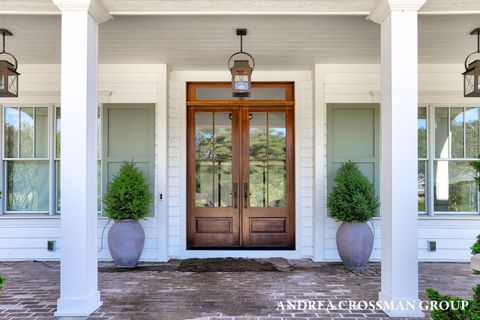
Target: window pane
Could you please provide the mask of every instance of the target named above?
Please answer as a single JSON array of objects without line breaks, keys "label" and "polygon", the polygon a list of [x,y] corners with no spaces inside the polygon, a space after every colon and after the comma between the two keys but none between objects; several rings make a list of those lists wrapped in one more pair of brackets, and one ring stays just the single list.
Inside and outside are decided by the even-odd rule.
[{"label": "window pane", "polygon": [[451,142],[451,158],[464,158],[464,117],[463,108],[450,108],[450,120]]},{"label": "window pane", "polygon": [[48,212],[49,208],[49,166],[48,161],[6,161],[7,171],[7,211],[19,211],[23,212],[34,211],[43,211]]},{"label": "window pane", "polygon": [[470,166],[468,161],[435,161],[434,166],[434,207],[435,211],[451,212],[478,212],[477,199],[477,184],[475,180],[476,173]]},{"label": "window pane", "polygon": [[449,145],[448,140],[449,133],[448,124],[449,123],[448,116],[448,107],[439,107],[435,109],[435,158],[449,158],[448,145]]},{"label": "window pane", "polygon": [[60,190],[61,182],[60,184],[61,178],[61,168],[60,161],[58,160],[56,161],[55,162],[55,170],[56,168],[55,177],[55,182],[56,202],[56,211],[57,213],[61,211],[61,188]]},{"label": "window pane", "polygon": [[421,158],[427,158],[427,108],[425,107],[419,107],[418,110],[418,157]]},{"label": "window pane", "polygon": [[101,160],[98,160],[97,163],[97,209],[100,213],[102,210],[102,169]]},{"label": "window pane", "polygon": [[48,108],[35,108],[35,158],[48,158],[48,144],[49,140],[48,133]]},{"label": "window pane", "polygon": [[61,149],[60,151],[61,143],[61,108],[57,107],[56,110],[56,114],[55,133],[55,138],[56,142],[55,151],[55,156],[56,158],[60,158],[61,156]]},{"label": "window pane", "polygon": [[17,108],[6,107],[4,110],[5,134],[5,142],[4,140],[5,146],[5,158],[18,158],[18,148],[19,126],[19,113]]},{"label": "window pane", "polygon": [[466,148],[466,158],[474,158],[478,157],[480,152],[479,147],[480,142],[479,139],[479,108],[473,107],[475,108],[466,108],[465,114]]},{"label": "window pane", "polygon": [[20,108],[20,158],[33,158],[34,156],[33,152],[34,136],[34,113],[33,108]]},{"label": "window pane", "polygon": [[100,159],[102,155],[101,149],[102,145],[101,141],[102,133],[101,117],[101,113],[100,108],[98,108],[97,113],[97,158],[99,158]]},{"label": "window pane", "polygon": [[418,161],[418,211],[421,212],[426,212],[426,200],[427,188],[426,190],[427,182],[427,161],[421,160],[422,161]]},{"label": "window pane", "polygon": [[[234,100],[239,98],[232,97],[232,89],[229,87],[205,87],[201,88],[196,88],[196,100],[202,101],[205,100]],[[244,100],[285,100],[286,93],[285,92],[285,88],[256,88],[251,88],[251,93],[250,97],[243,97]],[[248,88],[248,83],[246,84],[247,88]],[[248,80],[248,77],[245,78]]]}]

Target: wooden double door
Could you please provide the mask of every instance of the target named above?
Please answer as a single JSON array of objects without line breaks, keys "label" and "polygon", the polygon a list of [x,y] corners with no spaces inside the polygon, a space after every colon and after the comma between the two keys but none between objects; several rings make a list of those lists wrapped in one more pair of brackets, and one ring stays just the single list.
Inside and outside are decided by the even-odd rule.
[{"label": "wooden double door", "polygon": [[290,249],[294,248],[294,164],[293,107],[217,106],[190,106],[188,110],[188,175],[187,179],[188,223],[188,248],[263,248],[268,249],[275,248]]}]

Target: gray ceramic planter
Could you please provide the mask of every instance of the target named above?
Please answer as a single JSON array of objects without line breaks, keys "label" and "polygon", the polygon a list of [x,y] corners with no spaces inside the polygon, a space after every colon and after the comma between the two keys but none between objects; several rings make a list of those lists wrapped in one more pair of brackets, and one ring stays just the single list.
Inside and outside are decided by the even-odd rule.
[{"label": "gray ceramic planter", "polygon": [[343,222],[337,230],[336,239],[337,248],[342,261],[347,268],[352,269],[364,269],[367,264],[373,248],[374,235],[367,223],[359,222]]},{"label": "gray ceramic planter", "polygon": [[110,229],[108,235],[108,244],[111,255],[118,268],[131,268],[135,267],[140,257],[144,247],[145,235],[143,228],[138,222],[138,220],[129,219],[127,220],[116,220]]}]

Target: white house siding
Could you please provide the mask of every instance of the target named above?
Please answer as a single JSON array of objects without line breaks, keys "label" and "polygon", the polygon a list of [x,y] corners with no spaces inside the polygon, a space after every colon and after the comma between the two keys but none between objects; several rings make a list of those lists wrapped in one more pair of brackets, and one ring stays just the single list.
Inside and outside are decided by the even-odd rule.
[{"label": "white house siding", "polygon": [[[166,65],[100,65],[99,70],[99,103],[153,103],[157,104],[156,113],[156,123],[161,122],[162,108],[165,108],[166,84]],[[59,250],[61,250],[60,229],[60,221],[59,216],[25,215],[0,215],[0,260],[53,259],[59,259]],[[60,105],[60,67],[56,65],[22,65],[21,70],[19,98],[11,99],[0,99],[0,105],[42,104],[53,105]],[[141,260],[164,260],[164,253],[159,248],[160,239],[156,221],[162,218],[161,209],[163,205],[156,196],[156,216],[141,222],[144,227],[146,236],[145,247]],[[160,150],[159,144],[162,134],[160,126],[155,126],[155,133],[155,194],[158,195],[161,183],[160,175],[162,163],[161,159],[166,154]],[[103,249],[99,254],[99,259],[110,259],[106,238],[108,227],[104,231]],[[107,219],[99,217],[97,226],[98,242],[98,247],[101,248],[101,235]],[[53,252],[47,251],[47,240],[57,240],[57,251]],[[0,164],[0,173],[3,171],[2,164]]]},{"label": "white house siding", "polygon": [[314,153],[313,86],[311,72],[305,71],[275,72],[268,72],[254,71],[253,81],[295,81],[295,117],[296,185],[296,251],[290,251],[202,251],[186,251],[186,81],[230,81],[230,72],[189,71],[175,71],[170,73],[169,84],[168,134],[168,252],[170,257],[209,256],[251,256],[260,257],[281,256],[293,258],[311,257],[313,253],[313,203],[314,189],[313,185]]},{"label": "white house siding", "polygon": [[[320,131],[326,134],[326,103],[380,103],[380,65],[316,65],[315,70],[316,92],[316,112],[321,114],[317,121],[317,125],[325,129]],[[470,248],[480,231],[480,215],[468,216],[452,214],[448,216],[419,217],[418,224],[418,256],[421,261],[466,261],[470,259]],[[419,104],[455,104],[480,105],[480,99],[464,98],[462,77],[463,65],[419,65]],[[316,186],[320,190],[316,194],[316,218],[324,222],[322,231],[324,235],[323,241],[317,241],[323,248],[316,248],[316,260],[338,261],[339,257],[336,247],[335,235],[339,224],[327,216],[324,206],[317,205],[325,203],[327,193],[326,184],[327,179],[326,172],[326,136],[315,147],[324,150],[317,154],[316,162],[325,164],[321,174],[317,176]],[[375,231],[374,247],[371,260],[380,260],[381,254],[381,220],[376,218],[373,222]],[[434,252],[427,251],[427,240],[436,240],[438,249]]]},{"label": "white house siding", "polygon": [[[313,257],[317,260],[335,261],[339,259],[335,244],[335,235],[338,224],[327,217],[324,209],[326,172],[325,103],[380,103],[380,71],[378,65],[316,65],[314,74],[305,71],[289,72],[255,72],[254,81],[295,81],[296,108],[295,123],[297,222],[296,228],[297,250],[293,252],[248,252],[242,255],[258,256],[279,255],[296,258]],[[162,261],[170,257],[186,257],[190,254],[185,250],[186,238],[186,210],[185,206],[186,158],[185,81],[229,81],[228,72],[198,72],[176,71],[169,74],[168,120],[167,115],[167,71],[165,65],[100,65],[99,84],[99,103],[156,103],[155,151],[156,159],[156,216],[142,222],[146,233],[146,242],[142,260]],[[421,217],[418,222],[418,235],[419,259],[425,261],[465,261],[469,259],[469,248],[480,231],[480,216],[451,216]],[[58,217],[2,215],[0,219],[0,260],[48,259],[59,259],[59,251],[51,252],[46,251],[47,240],[57,240],[57,247],[61,250],[60,233],[60,222]],[[424,104],[455,103],[480,104],[480,99],[462,98],[462,65],[420,65],[419,101]],[[0,99],[0,105],[39,104],[60,104],[60,69],[58,65],[22,65],[20,81],[20,97],[15,99]],[[375,220],[375,243],[372,260],[380,260],[380,220]],[[437,252],[427,252],[427,240],[437,240]],[[98,242],[100,247],[100,238],[106,219],[98,218]],[[106,238],[99,259],[109,259]],[[229,255],[229,252],[203,252],[202,255]],[[313,107],[313,87],[315,83],[315,111]],[[159,201],[159,193],[166,194],[166,199]],[[314,139],[315,132],[323,133]]]}]

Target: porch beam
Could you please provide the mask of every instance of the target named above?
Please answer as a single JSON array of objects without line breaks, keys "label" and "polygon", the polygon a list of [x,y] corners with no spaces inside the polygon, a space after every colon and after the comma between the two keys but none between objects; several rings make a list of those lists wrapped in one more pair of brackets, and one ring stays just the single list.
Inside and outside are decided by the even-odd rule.
[{"label": "porch beam", "polygon": [[62,62],[61,67],[61,104],[62,110],[61,153],[61,238],[60,297],[57,302],[56,316],[88,316],[102,305],[98,288],[97,243],[97,90],[98,24],[108,17],[100,3],[94,0],[53,0],[62,12],[61,40],[62,44],[61,49]]},{"label": "porch beam", "polygon": [[380,168],[381,190],[382,239],[381,244],[381,291],[378,298],[384,305],[386,313],[391,317],[424,317],[419,307],[418,288],[417,220],[418,216],[417,201],[417,119],[418,97],[418,30],[417,25],[418,11],[427,0],[381,0],[369,16],[370,20],[381,24],[381,170]]}]

